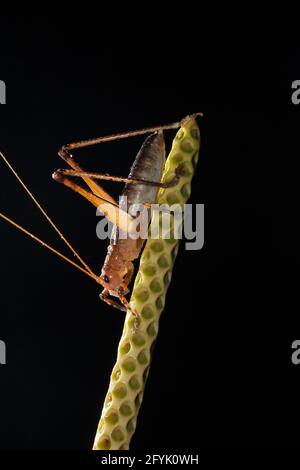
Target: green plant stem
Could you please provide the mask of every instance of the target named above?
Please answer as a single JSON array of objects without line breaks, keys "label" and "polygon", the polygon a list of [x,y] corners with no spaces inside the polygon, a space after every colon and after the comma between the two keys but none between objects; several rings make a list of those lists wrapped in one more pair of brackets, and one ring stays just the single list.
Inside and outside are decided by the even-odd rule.
[{"label": "green plant stem", "polygon": [[[171,280],[173,266],[178,250],[179,240],[172,236],[168,239],[162,236],[158,239],[148,238],[141,256],[139,270],[136,276],[130,303],[133,309],[139,316],[138,328],[134,328],[134,319],[131,312],[127,312],[122,335],[118,349],[117,359],[111,375],[108,391],[104,403],[94,443],[93,450],[127,450],[136,427],[138,413],[142,402],[147,377],[151,360],[151,348],[158,335],[159,319],[165,304],[166,293]],[[187,117],[183,122],[173,141],[172,148],[165,165],[162,181],[168,181],[175,175],[175,169],[179,166],[181,176],[176,186],[160,190],[158,196],[158,204],[178,204],[182,207],[190,196],[191,182],[198,159],[200,143],[200,134],[198,126],[194,118]],[[154,214],[150,226],[150,232],[153,227],[162,226],[162,216],[157,225],[157,215]]]}]

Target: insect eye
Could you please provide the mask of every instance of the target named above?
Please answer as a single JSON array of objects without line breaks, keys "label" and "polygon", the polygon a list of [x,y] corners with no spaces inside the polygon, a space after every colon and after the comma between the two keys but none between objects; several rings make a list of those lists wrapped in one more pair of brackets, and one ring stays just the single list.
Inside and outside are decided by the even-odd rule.
[{"label": "insect eye", "polygon": [[104,274],[103,279],[105,283],[109,283],[109,278],[106,274],[105,276]]}]

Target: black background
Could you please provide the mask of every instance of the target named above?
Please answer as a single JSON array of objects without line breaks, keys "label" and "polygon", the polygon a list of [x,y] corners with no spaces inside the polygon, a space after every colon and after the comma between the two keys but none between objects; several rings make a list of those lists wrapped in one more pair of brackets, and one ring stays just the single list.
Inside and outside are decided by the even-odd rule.
[{"label": "black background", "polygon": [[[7,105],[0,107],[0,147],[68,238],[96,271],[100,272],[107,245],[95,237],[96,218],[94,209],[70,191],[52,181],[51,173],[63,164],[56,153],[62,144],[90,137],[171,122],[198,110],[206,114],[200,122],[202,143],[198,169],[194,178],[191,203],[205,203],[205,246],[200,252],[180,250],[168,295],[143,404],[132,444],[132,450],[238,449],[299,447],[299,366],[291,364],[292,342],[299,337],[299,172],[299,110],[291,101],[291,82],[300,78],[299,15],[293,12],[226,9],[207,13],[188,4],[176,7],[165,16],[157,6],[129,20],[119,8],[106,12],[87,11],[82,17],[38,16],[1,16],[0,77],[7,84]],[[1,267],[0,338],[7,343],[7,365],[0,367],[0,448],[5,449],[87,449],[91,448],[123,324],[123,315],[98,301],[99,287],[1,220]],[[65,249],[7,169],[1,163],[1,210],[54,246]],[[137,138],[77,152],[83,167],[125,176],[142,140]],[[121,186],[105,185],[116,197]],[[169,145],[174,134],[169,133],[167,139]]]}]

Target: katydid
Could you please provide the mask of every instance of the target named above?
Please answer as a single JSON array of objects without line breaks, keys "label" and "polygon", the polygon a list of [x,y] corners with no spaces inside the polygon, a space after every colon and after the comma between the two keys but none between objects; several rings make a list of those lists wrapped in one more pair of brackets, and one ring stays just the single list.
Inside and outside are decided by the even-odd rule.
[{"label": "katydid", "polygon": [[[167,125],[133,131],[69,144],[62,147],[58,154],[70,165],[71,169],[58,170],[52,174],[54,180],[62,183],[81,195],[102,211],[109,221],[113,223],[113,227],[109,246],[100,276],[96,275],[82,259],[38,202],[12,166],[0,151],[0,156],[10,169],[41,212],[80,262],[82,266],[76,263],[44,242],[11,219],[0,212],[0,217],[13,225],[59,256],[73,265],[92,278],[104,288],[99,297],[110,305],[124,311],[130,310],[134,315],[125,296],[129,292],[128,287],[134,270],[132,261],[139,257],[145,241],[144,237],[131,237],[131,228],[134,224],[136,213],[131,210],[139,203],[147,212],[156,201],[159,188],[166,188],[176,184],[180,174],[180,165],[178,166],[172,179],[165,183],[160,183],[165,160],[164,139],[163,130],[180,128],[181,123],[191,116],[187,116],[184,120]],[[72,150],[118,139],[141,135],[150,133],[137,155],[127,178],[113,176],[101,173],[84,172],[71,155]],[[95,180],[109,180],[126,183],[120,198],[119,205]],[[85,182],[91,191],[85,189],[72,181],[73,176],[81,177]],[[116,297],[120,302],[110,299],[109,296]],[[120,232],[128,234],[128,237],[120,236]],[[197,112],[193,117],[202,114]]]}]

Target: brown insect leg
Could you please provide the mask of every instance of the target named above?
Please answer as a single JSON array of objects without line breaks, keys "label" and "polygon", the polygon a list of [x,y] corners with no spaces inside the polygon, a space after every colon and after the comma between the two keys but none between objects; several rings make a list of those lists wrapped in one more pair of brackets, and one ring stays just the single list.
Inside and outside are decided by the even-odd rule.
[{"label": "brown insect leg", "polygon": [[63,184],[78,193],[90,202],[95,206],[97,207],[100,205],[102,198],[99,197],[94,194],[91,193],[75,183],[67,178],[65,178],[60,170],[55,171],[52,176],[54,180]]},{"label": "brown insect leg", "polygon": [[96,138],[68,144],[63,146],[61,150],[69,150],[81,148],[94,145],[105,142],[113,141],[119,139],[137,136],[155,132],[161,130],[176,129],[180,127],[182,122],[183,122],[190,118],[199,116],[203,116],[203,114],[199,112],[186,117],[180,121],[165,125],[157,126],[153,127],[145,128],[138,130],[130,131]]},{"label": "brown insect leg", "polygon": [[124,296],[120,296],[119,299],[121,301],[122,305],[120,304],[116,301],[109,298],[108,297],[109,293],[109,289],[104,289],[100,295],[99,296],[101,300],[102,300],[109,305],[115,308],[124,312],[130,311],[134,317],[134,329],[137,330],[139,325],[139,315],[134,312],[130,306],[128,301],[127,300]]},{"label": "brown insect leg", "polygon": [[127,310],[124,306],[120,304],[116,301],[113,300],[109,298],[108,299],[109,291],[106,289],[105,288],[99,296],[101,300],[102,300],[109,305],[115,308],[124,312],[128,311]]},{"label": "brown insect leg", "polygon": [[131,230],[134,230],[134,225],[132,225],[133,218],[129,214],[110,202],[91,193],[75,183],[69,179],[63,176],[59,170],[52,174],[53,179],[63,184],[78,193],[90,202],[96,207],[100,209],[107,218],[109,220],[115,225],[117,225],[120,229],[130,233]]},{"label": "brown insect leg", "polygon": [[[91,178],[87,176],[77,175],[82,177],[85,182],[89,187],[94,194],[112,203],[113,204],[117,204],[115,200],[98,184]],[[58,153],[60,157],[70,165],[72,169],[78,172],[84,173],[84,172],[81,167],[77,164],[73,158],[73,156],[66,150],[61,149]]]},{"label": "brown insect leg", "polygon": [[139,316],[131,307],[129,303],[125,297],[123,296],[118,297],[124,306],[126,310],[126,311],[130,311],[134,318],[134,330],[137,330],[139,326],[139,320],[140,322]]},{"label": "brown insect leg", "polygon": [[110,174],[105,174],[90,172],[81,171],[66,169],[60,169],[59,171],[62,175],[74,177],[81,177],[85,179],[87,177],[94,179],[108,180],[118,182],[129,184],[145,184],[158,187],[165,188],[171,187],[176,185],[179,179],[180,174],[176,174],[170,181],[162,183],[158,182],[153,182],[148,180],[132,178],[128,177],[128,178],[109,175]]},{"label": "brown insect leg", "polygon": [[71,150],[95,145],[100,143],[112,141],[120,139],[142,135],[155,132],[160,130],[169,129],[175,129],[180,128],[181,122],[178,122],[163,126],[150,127],[138,130],[121,133],[105,136],[95,138],[73,143],[67,144],[61,148],[62,151],[67,150]]}]

